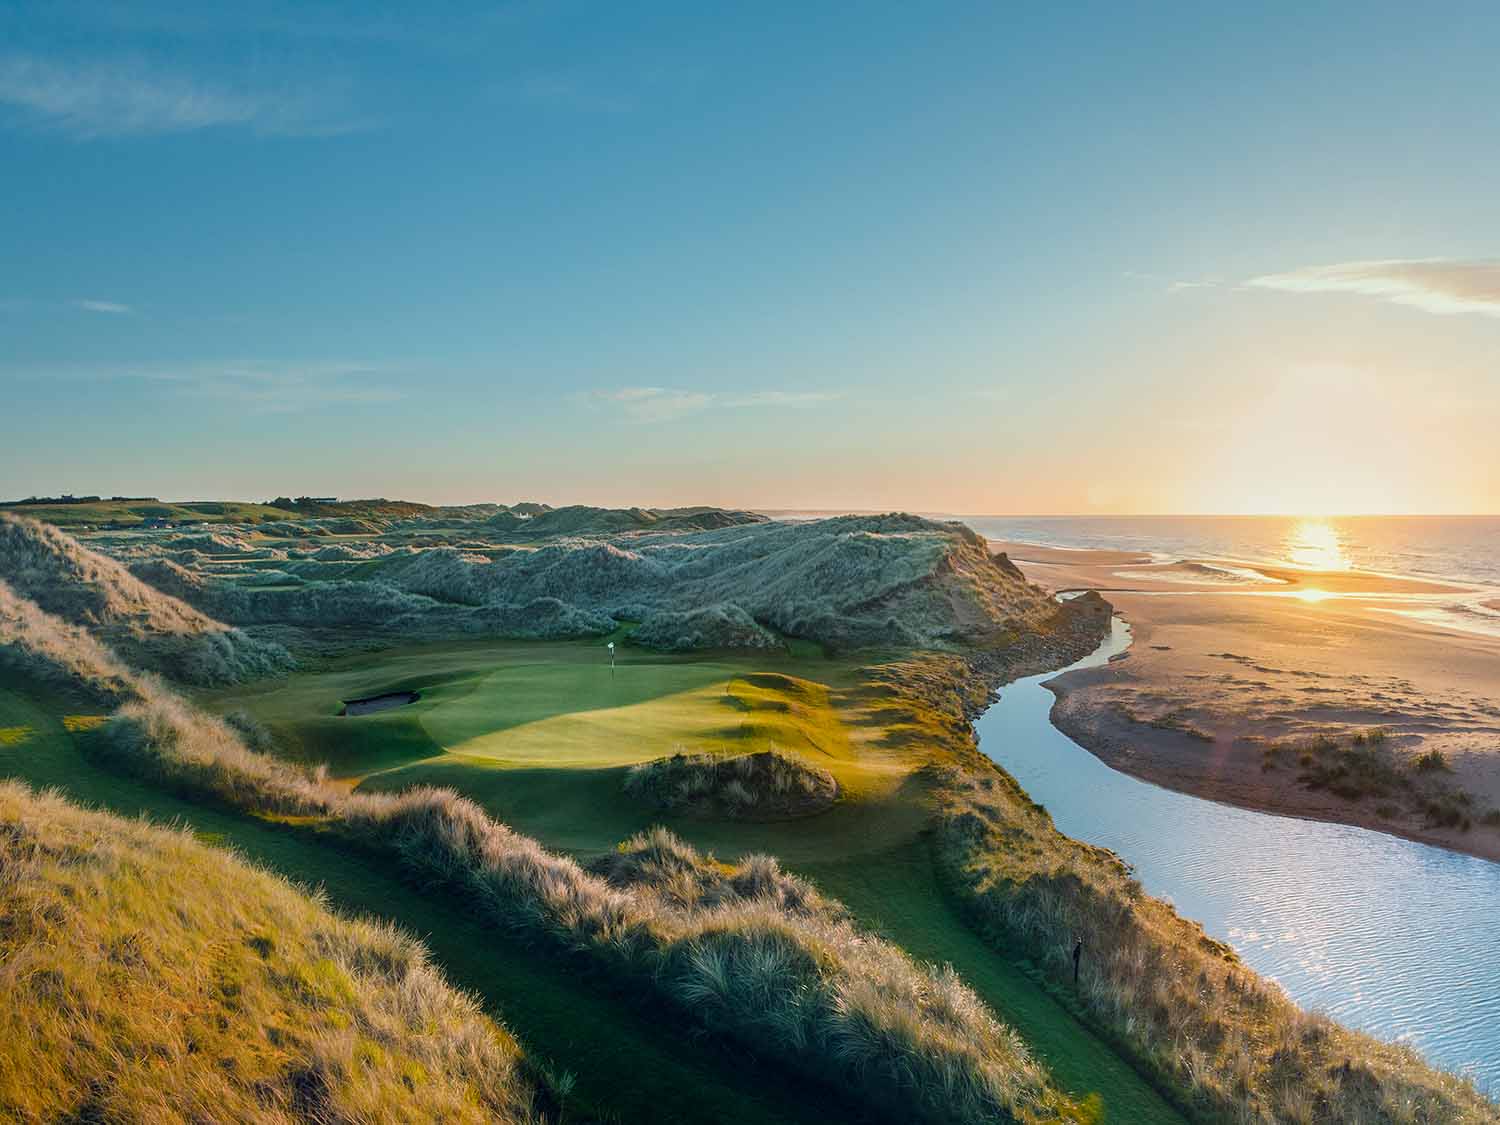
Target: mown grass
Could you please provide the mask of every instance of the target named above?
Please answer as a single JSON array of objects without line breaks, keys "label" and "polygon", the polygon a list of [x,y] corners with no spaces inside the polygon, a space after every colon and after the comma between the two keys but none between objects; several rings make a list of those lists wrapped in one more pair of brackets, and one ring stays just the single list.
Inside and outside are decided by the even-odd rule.
[{"label": "mown grass", "polygon": [[1078,1120],[1077,1110],[1048,1081],[1014,1032],[998,1024],[956,976],[917,967],[898,950],[823,912],[785,911],[775,878],[752,878],[740,900],[696,904],[618,889],[502,826],[452,791],[415,790],[399,795],[343,796],[298,777],[270,775],[241,744],[224,745],[228,729],[185,711],[176,701],[130,704],[102,735],[116,761],[178,788],[250,809],[323,819],[328,831],[399,860],[412,876],[457,894],[497,925],[529,929],[567,948],[585,950],[617,971],[649,985],[678,1012],[733,1038],[740,1046],[831,1084],[854,1090],[871,1106],[898,1105],[909,1120],[964,1121],[982,1118],[1023,1121]]},{"label": "mown grass", "polygon": [[451,791],[416,789],[398,795],[349,794],[250,750],[235,731],[154,683],[117,666],[109,673],[126,684],[130,699],[96,736],[99,747],[115,764],[177,791],[255,813],[312,825],[353,845],[397,860],[412,878],[460,896],[476,913],[498,926],[529,931],[565,950],[576,950],[654,992],[671,1010],[735,1041],[739,1047],[850,1094],[866,1106],[910,1121],[956,1122],[983,1119],[1026,1121],[1082,1120],[1083,1111],[1052,1085],[1014,1031],[1001,1025],[954,973],[917,965],[897,948],[863,932],[762,858],[746,861],[729,885],[735,894],[687,893],[683,879],[708,887],[718,868],[664,834],[646,841],[676,872],[671,894],[649,881],[621,888],[515,833]]},{"label": "mown grass", "polygon": [[286,882],[195,841],[191,835],[91,812],[9,781],[0,785],[0,1117],[16,1121],[368,1121],[533,1122],[543,1120],[543,1106],[514,1039],[441,978],[421,945],[389,926],[341,919]]},{"label": "mown grass", "polygon": [[[865,766],[865,755],[875,749],[889,752],[880,763],[886,767],[932,758],[971,765],[977,756],[972,744],[951,736],[960,732],[970,738],[961,708],[973,697],[964,682],[947,677],[945,660],[926,663],[910,680],[920,682],[927,678],[940,692],[942,699],[911,698],[909,693],[903,694],[902,683],[910,681],[897,669],[887,669],[884,683],[850,693],[846,687],[840,689],[843,694],[857,696],[858,707],[854,713],[843,712],[849,726],[855,759]],[[731,832],[722,825],[707,824],[693,830],[699,838],[730,838],[737,849],[750,839],[765,838],[807,858],[819,853],[821,844],[830,844],[829,856],[849,856],[859,851],[858,832],[849,830],[862,823],[854,814],[840,824],[838,819],[845,803],[841,802],[834,810],[799,824],[796,836],[774,833],[769,826],[736,825]],[[453,776],[494,778],[497,797],[518,774],[549,774],[561,789],[570,778],[574,782],[596,776],[609,780],[613,797],[605,797],[605,787],[599,786],[591,799],[602,807],[619,808],[619,767],[604,769],[572,768],[549,771],[533,767],[523,770],[495,769],[492,761],[482,771],[465,764],[476,760],[449,755],[440,761],[421,768],[445,769]],[[1079,1004],[1078,1017],[1093,1024],[1117,1043],[1121,1051],[1187,1106],[1193,1107],[1197,1116],[1237,1116],[1237,1110],[1217,1107],[1215,1103],[1193,1101],[1193,1083],[1154,1064],[1131,1035],[1112,1028],[1098,1013]],[[578,894],[578,888],[571,885],[566,866],[559,868],[540,863],[542,872],[532,889],[549,886],[559,894],[564,914],[572,913],[574,922],[583,921],[585,940],[580,943],[576,929],[552,930],[553,936],[562,931],[576,944],[583,944],[600,965],[618,965],[608,957],[591,951],[599,947],[598,935],[610,932],[610,922],[593,929],[584,906],[592,897]],[[1026,951],[1039,961],[1038,974],[1044,983],[1056,979],[1056,971],[1039,952],[1035,935],[1018,934],[998,925],[979,908],[978,896],[966,893],[951,861],[953,852],[943,849],[944,865],[961,900],[972,910],[982,929],[1012,952]],[[884,806],[876,798],[850,803],[850,813],[864,816],[879,806],[902,816],[899,839],[913,839],[926,819],[926,814],[908,791],[912,783],[905,769],[892,769],[895,779],[890,789],[901,794],[900,799],[888,801]],[[470,855],[484,855],[492,850],[488,835],[472,826],[484,822],[482,815],[475,819],[465,812],[443,829],[452,844],[455,835]],[[408,808],[391,816],[371,816],[371,822],[381,824],[383,832],[402,827],[408,818],[420,824],[425,814],[421,809]],[[503,886],[500,892],[479,883],[470,887],[467,897],[482,904],[486,899],[500,901],[515,888]],[[899,1114],[910,1111],[910,1102],[882,1099],[878,1082],[869,1092],[871,1106],[883,1105]],[[716,1028],[723,1035],[736,1042],[735,1021],[749,1017],[731,1007],[728,1011],[730,1024]],[[935,774],[928,776],[920,788],[934,787],[949,797],[950,777]],[[702,911],[703,903],[695,905],[663,907],[663,917],[672,918],[677,910],[691,916]],[[440,867],[426,871],[427,878],[452,886],[452,873]],[[583,831],[579,839],[598,840],[600,829],[595,825]],[[1023,813],[1042,815],[1027,801],[1016,807]],[[587,801],[569,812],[570,818],[589,812]],[[547,917],[533,916],[532,923],[540,922],[543,930],[554,924]],[[653,962],[657,956],[647,944],[642,963]],[[714,975],[712,963],[697,967],[712,981]],[[1287,1079],[1289,1089],[1295,1089],[1298,1080],[1295,1075]],[[741,969],[756,959],[751,957],[735,963]],[[201,778],[187,782],[186,789],[195,790]],[[314,811],[309,814],[315,822],[328,815]],[[663,987],[667,979],[656,977],[652,987]],[[649,898],[649,894],[638,889],[626,893]],[[676,998],[679,1010],[694,1006]],[[790,983],[798,980],[795,973],[782,978]],[[1439,1101],[1437,1112],[1452,1107]],[[760,938],[743,948],[755,950]],[[1351,1102],[1345,1108],[1362,1109]],[[424,837],[430,842],[433,835],[428,831]],[[1066,865],[1066,853],[1058,861]],[[813,935],[805,935],[811,947]],[[724,903],[716,902],[713,909],[719,909]],[[1024,800],[1024,794],[1017,794],[1017,801]],[[632,972],[618,975],[636,977]],[[1065,1018],[1057,1026],[1067,1026]],[[398,803],[400,798],[387,798]],[[1396,1117],[1392,1120],[1414,1119]]]},{"label": "mown grass", "polygon": [[572,1088],[565,1100],[568,1120],[698,1122],[707,1119],[740,1125],[783,1125],[788,1122],[867,1121],[855,1106],[778,1069],[772,1074],[742,1053],[718,1049],[711,1041],[683,1034],[635,991],[618,988],[619,981],[549,947],[483,922],[445,896],[425,895],[403,881],[388,860],[342,847],[332,838],[177,797],[100,766],[79,747],[90,738],[67,733],[57,717],[78,704],[49,693],[21,695],[0,688],[0,722],[28,724],[36,733],[23,752],[0,749],[0,776],[22,777],[34,786],[56,786],[75,800],[101,805],[126,816],[189,825],[200,840],[233,845],[256,862],[327,894],[338,909],[386,919],[422,936],[450,980],[484,998],[524,1042],[529,1056]]},{"label": "mown grass", "polygon": [[[734,676],[693,708],[681,710],[691,724],[732,722],[751,732],[751,746],[773,742],[798,747],[803,762],[828,769],[838,778],[841,795],[834,807],[790,825],[654,812],[621,792],[628,767],[553,766],[445,753],[371,775],[363,789],[397,792],[414,784],[456,788],[509,825],[583,857],[597,856],[660,819],[699,848],[734,857],[772,851],[789,864],[822,878],[877,869],[901,876],[882,880],[878,894],[862,894],[863,879],[849,883],[862,920],[883,926],[891,917],[904,920],[899,942],[916,941],[925,960],[952,963],[1029,1041],[1046,1047],[1046,1062],[1080,1101],[1101,1102],[1104,1121],[1141,1122],[1177,1119],[1145,1082],[1019,970],[998,971],[993,954],[977,941],[939,894],[925,832],[932,814],[926,785],[912,780],[911,769],[946,744],[914,736],[914,729],[967,730],[961,717],[930,709],[916,715],[892,688],[863,684],[860,666],[807,650],[792,658],[733,660]],[[293,676],[286,692],[260,694],[255,688],[211,695],[215,708],[247,707],[266,718],[283,747],[297,744],[299,760],[316,760],[315,737],[322,721],[296,718],[345,694],[419,688],[424,701],[399,713],[427,714],[432,688],[464,698],[486,674],[483,663],[557,664],[562,683],[575,682],[571,662],[598,663],[593,646],[532,644],[476,646],[414,646],[337,663],[325,673]],[[487,702],[489,721],[502,726],[528,700],[497,693]],[[381,756],[385,727],[370,724],[366,754]],[[662,658],[644,658],[629,671],[644,684]],[[547,692],[554,706],[568,706],[568,692]],[[731,735],[722,745],[726,754],[744,744]],[[608,761],[633,760],[627,744]],[[668,736],[682,741],[691,730],[669,729]],[[579,692],[572,703],[588,705],[595,697]]]}]

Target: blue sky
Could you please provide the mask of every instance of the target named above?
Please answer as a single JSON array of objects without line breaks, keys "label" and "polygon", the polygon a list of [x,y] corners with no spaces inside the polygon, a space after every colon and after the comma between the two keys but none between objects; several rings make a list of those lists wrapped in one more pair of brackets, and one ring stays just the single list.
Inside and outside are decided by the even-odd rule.
[{"label": "blue sky", "polygon": [[0,4],[0,390],[7,403],[0,496],[65,490],[256,498],[287,492],[468,500],[903,508],[979,512],[1500,510],[1500,237],[1493,185],[1500,181],[1500,9],[1482,5],[783,4],[237,5],[96,4]]}]

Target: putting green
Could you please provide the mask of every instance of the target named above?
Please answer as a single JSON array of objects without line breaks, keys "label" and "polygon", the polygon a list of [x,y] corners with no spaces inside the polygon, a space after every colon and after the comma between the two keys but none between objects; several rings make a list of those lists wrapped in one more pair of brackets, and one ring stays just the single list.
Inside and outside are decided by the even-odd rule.
[{"label": "putting green", "polygon": [[434,741],[452,753],[501,761],[511,765],[592,768],[635,763],[671,753],[679,744],[695,750],[738,736],[737,714],[726,688],[741,669],[722,664],[623,664],[613,671],[606,665],[548,663],[502,667],[481,678],[462,697],[443,702],[422,714],[422,724]]}]

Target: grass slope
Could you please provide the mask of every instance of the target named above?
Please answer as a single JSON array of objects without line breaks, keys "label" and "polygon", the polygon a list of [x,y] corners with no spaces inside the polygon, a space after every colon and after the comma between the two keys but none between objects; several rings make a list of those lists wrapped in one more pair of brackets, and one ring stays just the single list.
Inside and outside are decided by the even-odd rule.
[{"label": "grass slope", "polygon": [[[978,752],[971,726],[961,721],[949,724],[943,755],[924,770],[942,806],[933,841],[945,881],[972,921],[995,947],[1028,957],[1040,982],[1117,1046],[1194,1117],[1202,1120],[1307,1123],[1362,1121],[1423,1125],[1430,1122],[1496,1122],[1500,1111],[1467,1081],[1431,1066],[1409,1048],[1377,1040],[1300,1009],[1276,986],[1242,965],[1234,952],[1161,900],[1148,896],[1117,855],[1063,836],[1015,780]],[[952,658],[932,657],[886,669],[890,706],[922,714],[964,716],[969,670]],[[1071,986],[1071,948],[1079,938],[1091,952],[1077,990]]]},{"label": "grass slope", "polygon": [[[357,758],[345,748],[358,742],[372,767],[364,786],[394,792],[413,784],[453,786],[517,829],[587,858],[609,854],[616,843],[660,821],[701,849],[732,858],[770,851],[849,901],[857,916],[933,963],[950,963],[1034,1047],[1068,1092],[1096,1107],[1106,1122],[1148,1122],[1181,1120],[1146,1083],[1034,981],[987,949],[940,893],[924,833],[933,815],[924,779],[911,775],[946,722],[936,711],[916,717],[905,704],[868,685],[858,664],[819,655],[731,657],[692,661],[633,653],[611,679],[595,644],[429,645],[348,659],[319,674],[298,674],[273,693],[252,687],[207,695],[216,709],[245,708],[266,721],[282,744],[308,762],[333,749],[346,764]],[[621,791],[629,767],[679,744],[730,753],[777,745],[838,777],[841,798],[829,811],[789,824],[739,823],[652,812]],[[422,703],[350,722],[316,715],[345,695],[401,689],[422,690]],[[447,752],[426,732],[440,730],[462,747],[479,738],[494,753],[481,757]],[[574,724],[558,723],[570,707],[585,709]],[[414,759],[398,769],[387,764],[409,750]]]},{"label": "grass slope", "polygon": [[49,613],[94,631],[134,664],[192,683],[232,683],[285,671],[296,663],[282,647],[257,640],[142,582],[116,560],[89,549],[49,525],[0,513],[0,584]]},{"label": "grass slope", "polygon": [[289,884],[178,832],[89,811],[13,783],[0,784],[0,1117],[15,1121],[74,1120],[398,1121],[538,1122],[536,1097],[515,1041],[442,979],[420,945],[388,926],[343,920]]},{"label": "grass slope", "polygon": [[956,974],[915,964],[898,948],[855,927],[839,907],[779,870],[774,860],[755,856],[727,875],[663,832],[630,847],[662,858],[640,868],[672,867],[670,881],[634,880],[621,888],[488,818],[478,807],[447,790],[413,789],[396,796],[347,794],[249,750],[233,730],[150,681],[137,681],[133,697],[98,734],[99,750],[114,763],[154,783],[255,814],[300,823],[400,864],[409,877],[459,898],[496,926],[530,932],[561,950],[585,954],[597,967],[652,993],[658,1002],[752,1053],[839,1091],[866,1107],[914,1121],[961,1122],[980,1118],[1025,1122],[1080,1121],[1080,1110],[1052,1085],[1013,1030],[999,1023]]},{"label": "grass slope", "polygon": [[708,1119],[732,1125],[771,1125],[872,1120],[844,1102],[781,1071],[770,1073],[742,1053],[731,1053],[662,1020],[632,992],[619,990],[575,960],[564,959],[526,939],[486,925],[458,905],[414,889],[392,872],[391,865],[321,837],[175,796],[98,765],[80,746],[102,717],[89,702],[32,687],[23,692],[0,688],[0,727],[27,732],[11,743],[0,743],[0,777],[19,777],[34,786],[54,786],[74,800],[100,805],[120,815],[188,825],[202,841],[232,846],[258,863],[323,892],[334,907],[390,921],[422,937],[453,983],[482,996],[492,1013],[500,1010],[532,1056],[566,1078],[568,1119],[695,1124]]}]

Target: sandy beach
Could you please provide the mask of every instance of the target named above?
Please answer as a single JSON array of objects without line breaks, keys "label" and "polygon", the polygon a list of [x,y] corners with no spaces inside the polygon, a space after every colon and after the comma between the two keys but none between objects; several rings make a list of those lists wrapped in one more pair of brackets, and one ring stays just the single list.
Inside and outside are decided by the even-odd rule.
[{"label": "sandy beach", "polygon": [[[1058,698],[1052,714],[1055,724],[1111,766],[1161,785],[1244,807],[1372,827],[1500,861],[1500,815],[1485,817],[1500,806],[1500,636],[1448,626],[1441,606],[1468,599],[1493,609],[1493,591],[1350,571],[1312,571],[1210,560],[1156,562],[1132,552],[1068,550],[994,541],[1033,580],[1053,589],[1099,588],[1131,625],[1135,640],[1129,652],[1105,667],[1066,674],[1049,683]],[[1359,791],[1372,775],[1340,773],[1355,756],[1391,784]]]}]

